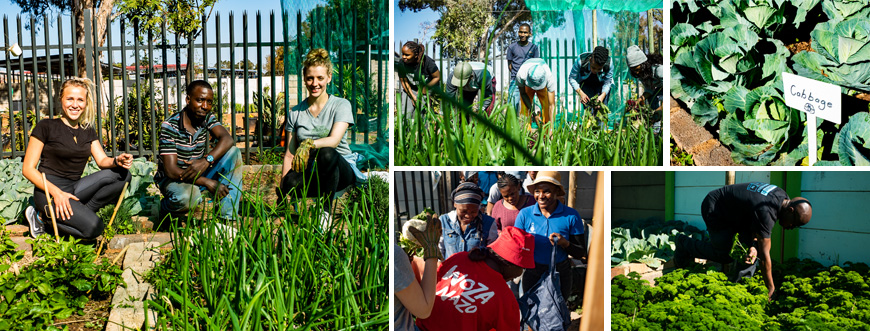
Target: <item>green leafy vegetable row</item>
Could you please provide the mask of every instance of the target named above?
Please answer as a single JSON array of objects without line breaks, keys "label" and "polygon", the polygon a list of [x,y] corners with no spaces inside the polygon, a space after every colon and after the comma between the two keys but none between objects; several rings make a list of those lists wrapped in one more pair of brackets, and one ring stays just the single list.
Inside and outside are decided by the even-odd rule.
[{"label": "green leafy vegetable row", "polygon": [[661,267],[662,263],[672,259],[674,255],[676,235],[682,234],[698,239],[703,239],[707,234],[693,226],[681,221],[661,222],[655,219],[628,221],[622,220],[614,222],[611,232],[611,267],[637,262],[646,264],[650,267],[657,269]]},{"label": "green leafy vegetable row", "polygon": [[24,254],[10,238],[3,228],[0,228],[0,330],[55,330],[68,329],[68,326],[58,326],[54,324],[57,320],[69,318],[75,314],[84,314],[85,304],[92,299],[104,299],[110,296],[118,285],[123,284],[120,268],[103,259],[94,264],[96,254],[93,246],[79,244],[77,239],[63,239],[59,244],[47,236],[28,240],[33,246],[33,256],[37,258],[29,264],[23,264]]},{"label": "green leafy vegetable row", "polygon": [[847,263],[842,267],[836,266],[825,268],[815,261],[794,259],[775,265],[774,276],[779,287],[772,301],[768,302],[766,288],[760,275],[745,280],[741,283],[730,283],[722,272],[680,269],[656,279],[656,286],[652,287],[636,273],[614,278],[611,285],[612,325],[613,330],[856,330],[870,330],[870,272],[867,265]]},{"label": "green leafy vegetable row", "polygon": [[[842,0],[730,0],[721,1],[699,0],[676,0],[672,2],[671,59],[673,66],[671,81],[671,94],[686,105],[699,124],[709,126],[716,130],[722,143],[732,150],[732,157],[736,162],[749,165],[795,165],[805,159],[807,151],[806,114],[786,106],[782,94],[791,92],[784,89],[780,74],[787,72],[853,89],[870,91],[870,4],[866,1]],[[839,139],[840,161],[834,164],[870,164],[870,156],[860,148],[867,148],[870,129],[863,118],[858,118],[855,125],[843,127]],[[804,49],[794,54],[786,46],[809,40],[811,49]]]}]

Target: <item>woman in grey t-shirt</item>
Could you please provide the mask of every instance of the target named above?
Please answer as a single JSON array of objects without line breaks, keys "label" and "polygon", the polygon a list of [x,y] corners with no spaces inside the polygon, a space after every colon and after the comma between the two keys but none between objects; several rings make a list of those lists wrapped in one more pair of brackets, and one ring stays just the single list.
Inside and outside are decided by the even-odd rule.
[{"label": "woman in grey t-shirt", "polygon": [[[282,171],[282,180],[278,194],[281,199],[289,193],[293,198],[329,196],[346,188],[355,183],[358,172],[345,135],[349,127],[355,123],[350,101],[327,93],[326,88],[332,78],[333,67],[327,51],[323,49],[311,49],[303,63],[304,83],[310,95],[301,103],[294,107],[287,113],[286,120],[287,142]],[[309,180],[313,175],[316,181]]]}]

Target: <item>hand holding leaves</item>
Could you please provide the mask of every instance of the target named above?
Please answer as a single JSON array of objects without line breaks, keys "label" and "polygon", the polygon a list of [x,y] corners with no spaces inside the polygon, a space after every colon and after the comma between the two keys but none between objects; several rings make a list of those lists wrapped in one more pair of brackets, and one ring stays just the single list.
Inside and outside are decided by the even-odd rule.
[{"label": "hand holding leaves", "polygon": [[291,170],[298,172],[304,172],[309,158],[310,149],[314,148],[314,141],[311,139],[305,139],[299,146],[296,151],[291,165]]},{"label": "hand holding leaves", "polygon": [[441,222],[435,214],[427,214],[427,223],[425,231],[421,231],[418,229],[413,227],[409,228],[411,232],[424,249],[424,260],[431,258],[436,258],[443,261],[443,257],[438,246],[442,233],[442,229]]}]

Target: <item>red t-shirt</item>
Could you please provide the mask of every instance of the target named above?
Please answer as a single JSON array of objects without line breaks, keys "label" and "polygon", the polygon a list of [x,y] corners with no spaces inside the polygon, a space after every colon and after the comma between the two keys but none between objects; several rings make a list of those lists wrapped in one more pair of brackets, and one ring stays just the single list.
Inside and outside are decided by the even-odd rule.
[{"label": "red t-shirt", "polygon": [[536,202],[532,196],[527,194],[522,194],[519,199],[525,199],[524,203],[516,210],[511,210],[504,206],[504,199],[501,199],[494,204],[491,216],[495,219],[499,232],[507,226],[514,226],[515,221],[520,210],[526,207],[534,205]]},{"label": "red t-shirt", "polygon": [[436,295],[434,307],[428,319],[417,319],[416,325],[424,330],[477,331],[482,330],[506,330],[511,331],[520,329],[520,313],[518,304],[502,275],[491,268],[486,263],[470,261],[467,251],[454,254],[439,267],[437,274],[439,278],[436,287]]}]

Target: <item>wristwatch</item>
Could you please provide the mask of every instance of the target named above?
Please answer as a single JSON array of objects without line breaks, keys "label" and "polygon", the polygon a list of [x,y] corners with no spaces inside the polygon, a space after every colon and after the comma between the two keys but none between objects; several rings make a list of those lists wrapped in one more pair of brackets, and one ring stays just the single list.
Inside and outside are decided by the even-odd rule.
[{"label": "wristwatch", "polygon": [[206,160],[209,164],[213,164],[214,162],[214,157],[210,154],[206,156]]}]

